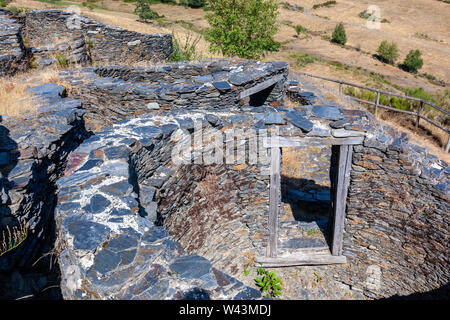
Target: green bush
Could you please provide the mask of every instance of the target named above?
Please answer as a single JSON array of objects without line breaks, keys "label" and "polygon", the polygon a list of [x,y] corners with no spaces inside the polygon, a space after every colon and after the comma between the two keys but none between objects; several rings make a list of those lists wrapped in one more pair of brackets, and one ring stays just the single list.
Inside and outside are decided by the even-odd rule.
[{"label": "green bush", "polygon": [[7,6],[6,2],[4,0],[0,0],[0,7],[4,7],[3,8]]},{"label": "green bush", "polygon": [[301,25],[296,25],[295,28],[295,30],[297,34],[298,35],[303,32],[305,33],[307,32],[307,28]]},{"label": "green bush", "polygon": [[416,73],[423,65],[423,60],[421,57],[421,52],[418,50],[411,50],[406,57],[404,61],[402,66],[405,70],[409,72]]},{"label": "green bush", "polygon": [[339,44],[344,45],[347,41],[345,29],[343,23],[341,22],[336,26],[334,31],[332,34],[332,41]]},{"label": "green bush", "polygon": [[383,40],[377,50],[378,55],[379,59],[386,63],[393,64],[398,57],[398,50],[397,45],[393,42],[389,43],[385,40]]},{"label": "green bush", "polygon": [[316,9],[322,7],[329,7],[329,6],[337,4],[337,2],[335,1],[326,1],[326,2],[318,4],[313,5],[312,9]]},{"label": "green bush", "polygon": [[206,4],[206,0],[187,0],[187,5],[192,8],[200,8],[205,6]]},{"label": "green bush", "polygon": [[136,7],[134,11],[139,17],[139,18],[144,20],[145,21],[150,20],[154,20],[162,17],[156,12],[151,9],[147,0],[137,0],[136,5]]},{"label": "green bush", "polygon": [[211,27],[205,31],[205,37],[210,43],[210,51],[215,52],[219,52],[226,56],[234,56],[251,59],[258,59],[268,51],[277,51],[281,44],[277,42],[273,38],[278,29],[276,24],[278,13],[278,2],[274,0],[209,0],[209,6],[212,11],[205,16]]}]

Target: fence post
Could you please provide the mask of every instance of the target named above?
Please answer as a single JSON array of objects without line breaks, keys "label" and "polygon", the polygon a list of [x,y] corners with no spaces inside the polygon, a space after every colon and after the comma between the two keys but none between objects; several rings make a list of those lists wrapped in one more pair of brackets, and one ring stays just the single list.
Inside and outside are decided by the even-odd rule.
[{"label": "fence post", "polygon": [[377,91],[377,95],[375,109],[375,117],[377,117],[378,111],[379,102],[380,98],[380,93],[381,92]]},{"label": "fence post", "polygon": [[450,133],[448,139],[447,144],[445,150],[445,152],[449,152],[450,146]]},{"label": "fence post", "polygon": [[340,80],[339,85],[339,92],[341,96],[342,94],[342,83]]},{"label": "fence post", "polygon": [[420,101],[420,105],[417,113],[417,118],[415,127],[418,128],[420,119],[420,114],[422,110],[423,106],[423,101]]}]

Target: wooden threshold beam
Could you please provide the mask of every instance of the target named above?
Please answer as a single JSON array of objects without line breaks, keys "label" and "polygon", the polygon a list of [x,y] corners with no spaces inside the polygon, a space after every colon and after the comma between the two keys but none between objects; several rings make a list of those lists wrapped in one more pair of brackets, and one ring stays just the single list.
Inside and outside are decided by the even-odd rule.
[{"label": "wooden threshold beam", "polygon": [[[362,144],[365,136],[358,136],[342,138],[329,137],[325,138],[315,137],[283,137],[281,136],[277,139],[278,147],[293,147],[310,146],[333,145],[355,145]],[[274,147],[271,138],[265,138],[263,141],[263,145],[267,148]]]},{"label": "wooden threshold beam", "polygon": [[[275,258],[265,257],[258,257],[256,262],[262,263],[262,267],[285,267],[290,266],[313,265],[320,265],[339,264],[343,264],[347,263],[347,258],[344,256],[334,256],[330,254],[322,254],[312,252],[314,253],[305,253],[292,255],[283,257],[284,256],[280,256]],[[260,266],[258,263],[256,266]]]}]

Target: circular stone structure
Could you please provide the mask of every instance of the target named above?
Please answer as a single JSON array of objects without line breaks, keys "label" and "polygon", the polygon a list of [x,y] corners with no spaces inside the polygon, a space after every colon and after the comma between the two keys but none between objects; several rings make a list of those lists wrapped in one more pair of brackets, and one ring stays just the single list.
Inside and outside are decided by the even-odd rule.
[{"label": "circular stone structure", "polygon": [[[109,66],[69,69],[59,72],[60,84],[50,83],[28,89],[36,96],[37,116],[23,119],[0,117],[0,227],[26,224],[28,235],[19,247],[0,256],[0,294],[17,298],[36,287],[42,293],[50,284],[59,290],[46,290],[47,298],[82,299],[261,299],[261,294],[242,273],[245,267],[260,262],[269,267],[299,266],[301,286],[293,296],[307,298],[367,298],[448,296],[449,182],[449,165],[408,141],[408,135],[381,124],[367,111],[347,110],[331,105],[315,105],[316,97],[288,79],[288,63],[222,59],[208,62],[161,63],[150,67]],[[0,74],[10,74],[27,67],[27,53],[34,52],[42,68],[54,62],[46,55],[55,48],[55,39],[68,38],[62,49],[70,57],[87,65],[92,58],[114,63],[118,57],[110,54],[118,50],[131,60],[164,60],[171,52],[171,35],[144,35],[106,26],[84,18],[79,22],[87,25],[86,34],[68,30],[66,22],[73,15],[54,10],[27,11],[24,20],[0,9],[0,25],[6,36],[0,43]],[[285,192],[293,200],[314,203],[327,200],[332,206],[328,221],[288,221],[281,200],[280,174],[288,148],[300,147],[298,169],[309,170],[305,160],[326,173],[319,176],[327,187],[319,189],[294,189],[295,183]],[[311,265],[321,269],[329,286],[316,290],[307,283]],[[40,46],[41,35],[47,30],[55,30],[50,46]],[[25,49],[21,35],[28,35],[33,50]],[[285,107],[286,96],[303,106]],[[85,37],[94,39],[93,47],[86,46]],[[58,263],[48,270],[54,254]]]}]

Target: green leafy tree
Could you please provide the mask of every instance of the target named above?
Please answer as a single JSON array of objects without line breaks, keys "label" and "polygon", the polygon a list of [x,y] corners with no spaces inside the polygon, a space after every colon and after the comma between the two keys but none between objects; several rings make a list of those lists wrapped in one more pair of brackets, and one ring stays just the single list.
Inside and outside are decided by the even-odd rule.
[{"label": "green leafy tree", "polygon": [[347,41],[347,39],[345,29],[343,24],[341,21],[335,28],[335,29],[332,34],[332,41],[339,44],[344,45]]},{"label": "green leafy tree", "polygon": [[154,11],[150,8],[148,0],[137,0],[136,5],[134,12],[139,16],[139,18],[145,21],[149,20],[153,20],[163,17],[158,14],[158,13]]},{"label": "green leafy tree", "polygon": [[399,55],[397,45],[393,42],[389,43],[385,40],[383,40],[377,50],[380,60],[381,60],[387,63],[392,64],[396,61]]},{"label": "green leafy tree", "polygon": [[411,50],[406,57],[402,65],[405,70],[410,72],[415,73],[423,66],[423,60],[421,57],[421,52],[418,50]]},{"label": "green leafy tree", "polygon": [[210,52],[219,52],[226,56],[237,56],[243,58],[254,59],[258,59],[268,51],[275,51],[279,49],[280,43],[276,42],[273,38],[278,28],[276,24],[276,20],[278,15],[278,2],[274,0],[209,0],[209,6],[212,11],[205,16],[211,27],[206,30],[205,35],[206,39],[210,42]]}]

